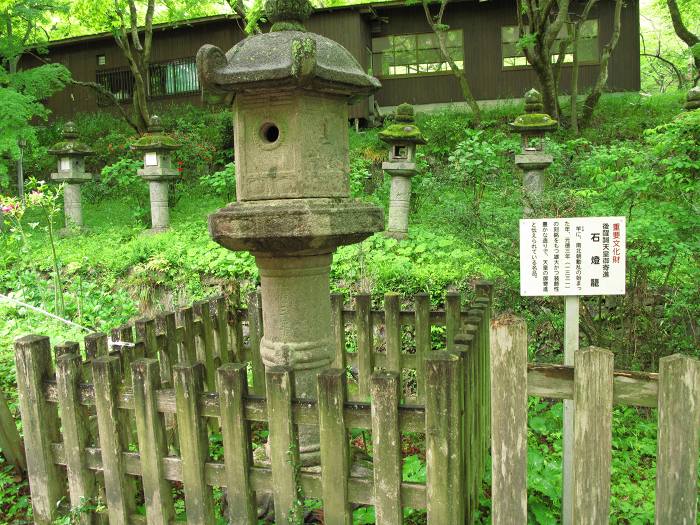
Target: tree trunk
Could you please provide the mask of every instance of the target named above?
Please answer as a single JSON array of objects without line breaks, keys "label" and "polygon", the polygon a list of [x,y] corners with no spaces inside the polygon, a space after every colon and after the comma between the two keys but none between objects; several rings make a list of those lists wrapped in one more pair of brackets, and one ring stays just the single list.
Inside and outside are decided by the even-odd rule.
[{"label": "tree trunk", "polygon": [[608,78],[608,70],[609,60],[616,46],[619,39],[621,26],[621,11],[624,0],[616,0],[613,23],[613,31],[610,40],[604,48],[601,57],[598,76],[594,85],[591,91],[584,102],[581,123],[581,127],[587,127],[590,123],[594,110],[598,103]]},{"label": "tree trunk", "polygon": [[[667,0],[667,4],[675,32],[680,39],[690,48],[699,44],[700,42],[700,36],[694,34],[688,29],[683,20],[679,9],[676,0]],[[698,78],[700,78],[700,54],[693,54],[694,65],[697,73],[693,83],[697,83]]]},{"label": "tree trunk", "polygon": [[463,98],[467,103],[472,111],[474,116],[474,121],[477,126],[481,124],[481,111],[474,97],[464,70],[459,68],[449,54],[445,40],[447,31],[450,28],[443,23],[443,18],[446,7],[449,0],[441,0],[439,12],[437,16],[433,17],[430,12],[428,0],[423,0],[422,4],[427,21],[436,36],[442,58],[449,66],[451,71],[459,83]]}]

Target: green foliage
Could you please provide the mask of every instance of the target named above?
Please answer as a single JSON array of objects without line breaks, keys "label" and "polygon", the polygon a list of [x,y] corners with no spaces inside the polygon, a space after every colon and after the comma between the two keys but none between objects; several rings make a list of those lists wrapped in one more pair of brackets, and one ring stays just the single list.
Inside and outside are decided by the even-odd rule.
[{"label": "green foliage", "polygon": [[233,162],[226,165],[224,169],[201,177],[200,180],[200,184],[212,193],[219,196],[224,197],[228,202],[235,199],[236,182],[235,173],[235,165]]},{"label": "green foliage", "polygon": [[150,222],[150,205],[148,187],[147,182],[137,175],[137,170],[143,167],[142,161],[125,157],[103,168],[101,174],[102,176],[98,191],[103,194],[120,195],[127,195],[130,201],[132,215],[138,223],[147,226]]}]

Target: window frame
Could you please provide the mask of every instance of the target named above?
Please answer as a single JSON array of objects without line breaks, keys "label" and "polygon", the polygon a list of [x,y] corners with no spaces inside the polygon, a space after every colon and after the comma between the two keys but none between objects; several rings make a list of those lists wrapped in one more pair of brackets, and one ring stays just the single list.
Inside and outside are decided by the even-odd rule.
[{"label": "window frame", "polygon": [[[440,62],[447,65],[447,69],[438,71],[422,72],[416,72],[397,74],[383,74],[383,67],[377,72],[374,67],[375,55],[382,55],[383,60],[384,51],[374,51],[374,40],[381,38],[408,37],[414,37],[416,41],[414,49],[416,62],[411,64],[406,64],[407,67],[412,66],[419,67],[418,56],[419,47],[417,40],[419,36],[428,35],[435,38],[435,32],[416,32],[412,33],[391,34],[372,37],[372,46],[371,50],[372,60],[372,72],[375,77],[387,80],[405,78],[427,77],[434,76],[454,75],[447,62]],[[450,32],[458,32],[461,37],[459,40],[460,46],[449,46],[448,49],[461,49],[462,59],[455,62],[462,62],[461,70],[464,70],[464,32],[462,28],[449,29]],[[437,50],[439,53],[439,47],[419,49],[422,51],[429,50]],[[396,51],[395,47],[391,47],[395,56]]]},{"label": "window frame", "polygon": [[[148,92],[146,97],[150,100],[182,96],[190,96],[195,95],[201,92],[201,88],[196,69],[196,57],[188,56],[156,62],[149,64],[147,83]],[[153,71],[157,68],[161,68],[166,73],[169,65],[173,66],[173,71],[177,65],[186,65],[192,68],[194,75],[192,78],[196,83],[196,88],[185,91],[178,91],[171,93],[166,92],[155,94],[152,93],[153,89],[152,79]],[[127,98],[118,98],[119,102],[127,104],[133,103],[134,93],[134,78],[129,67],[123,66],[124,67],[106,68],[102,68],[96,69],[95,74],[96,82],[109,90],[100,80],[111,75],[123,75],[128,84],[130,79],[131,89]],[[98,106],[106,106],[111,104],[104,95],[98,95]],[[173,77],[172,83],[177,84],[177,78]],[[167,76],[164,76],[165,80],[162,84],[167,85]]]},{"label": "window frame", "polygon": [[[519,71],[532,69],[533,66],[529,63],[522,65],[508,66],[503,63],[508,58],[516,58],[525,57],[525,54],[516,56],[504,57],[503,50],[504,44],[513,44],[513,42],[503,42],[503,29],[508,28],[513,28],[519,31],[518,25],[510,26],[500,26],[499,31],[500,35],[501,65],[501,71]],[[584,24],[589,23],[596,23],[596,33],[594,37],[590,37],[589,40],[595,40],[597,49],[596,58],[593,60],[588,59],[584,60],[579,59],[579,65],[598,65],[600,62],[600,55],[601,51],[600,44],[600,22],[598,18],[584,20]],[[562,66],[569,67],[573,66],[573,59],[572,61],[563,63]],[[563,25],[562,30],[568,31],[568,25]],[[553,59],[559,53],[553,53],[551,57]],[[571,51],[569,48],[565,51]],[[573,53],[567,52],[567,55]],[[557,40],[561,40],[559,37]]]}]

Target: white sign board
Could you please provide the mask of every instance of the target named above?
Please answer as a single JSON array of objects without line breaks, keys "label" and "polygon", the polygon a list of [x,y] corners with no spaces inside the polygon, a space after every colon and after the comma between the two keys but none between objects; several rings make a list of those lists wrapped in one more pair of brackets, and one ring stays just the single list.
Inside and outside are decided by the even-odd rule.
[{"label": "white sign board", "polygon": [[520,220],[520,287],[522,296],[577,296],[600,295],[625,295],[625,274],[626,232],[625,217],[583,217],[579,218],[558,218],[526,219]]},{"label": "white sign board", "polygon": [[147,166],[156,166],[158,165],[158,161],[157,154],[154,152],[148,152],[145,154],[145,158],[144,165]]},{"label": "white sign board", "polygon": [[66,157],[62,157],[60,160],[60,171],[68,171],[71,169],[71,165],[70,158]]}]

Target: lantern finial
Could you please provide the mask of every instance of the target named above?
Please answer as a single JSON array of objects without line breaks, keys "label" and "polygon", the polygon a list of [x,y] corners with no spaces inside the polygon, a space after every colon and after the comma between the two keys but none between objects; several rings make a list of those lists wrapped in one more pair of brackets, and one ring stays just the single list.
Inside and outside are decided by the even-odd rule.
[{"label": "lantern finial", "polygon": [[312,6],[308,0],[266,0],[265,5],[265,12],[268,19],[272,24],[270,32],[285,31],[307,31],[303,24],[309,17],[313,10]]}]

